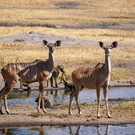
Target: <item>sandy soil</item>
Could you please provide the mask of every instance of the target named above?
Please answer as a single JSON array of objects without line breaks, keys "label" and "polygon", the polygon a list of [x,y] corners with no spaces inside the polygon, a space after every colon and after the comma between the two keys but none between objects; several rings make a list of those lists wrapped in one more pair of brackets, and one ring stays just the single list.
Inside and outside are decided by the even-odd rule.
[{"label": "sandy soil", "polygon": [[[9,109],[11,113],[9,114],[0,115],[0,127],[8,127],[27,126],[34,126],[53,125],[77,125],[81,124],[85,125],[112,124],[129,124],[134,123],[135,125],[135,118],[134,120],[135,115],[135,111],[134,109],[135,105],[135,101],[130,102],[118,104],[111,104],[110,107],[110,112],[112,116],[112,118],[107,118],[105,109],[105,105],[101,105],[101,118],[99,119],[98,120],[96,116],[97,114],[97,110],[96,105],[95,105],[84,103],[81,104],[82,115],[78,115],[77,112],[76,106],[74,104],[73,107],[73,115],[69,115],[68,112],[68,105],[63,105],[56,107],[52,109],[47,109],[47,113],[45,114],[42,113],[38,114],[36,108],[33,107],[29,105],[25,106],[15,106]],[[36,117],[35,115],[37,114],[38,116]],[[128,110],[126,109],[129,108]]]}]

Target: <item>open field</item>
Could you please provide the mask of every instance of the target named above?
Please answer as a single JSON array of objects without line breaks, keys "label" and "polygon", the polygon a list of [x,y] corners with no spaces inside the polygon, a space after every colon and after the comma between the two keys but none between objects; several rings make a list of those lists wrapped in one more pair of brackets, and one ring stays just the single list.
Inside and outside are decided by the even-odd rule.
[{"label": "open field", "polygon": [[135,0],[110,0],[112,1],[106,0],[87,0],[83,1],[79,0],[75,1],[76,0],[65,0],[67,1],[59,0],[41,0],[40,2],[37,0],[29,0],[25,1],[21,0],[0,0],[0,17],[1,15],[0,22],[0,37],[7,36],[17,34],[25,32],[35,31],[43,33],[59,35],[78,38],[91,40],[98,41],[112,42],[112,41],[116,40],[120,43],[134,44],[135,32],[135,4]]},{"label": "open field", "polygon": [[47,1],[41,0],[40,2],[37,0],[29,0],[25,1],[19,0],[6,0],[2,1],[2,0],[0,2],[1,10],[0,14],[2,15],[1,22],[15,23],[34,24],[48,24],[52,25],[53,24],[70,25],[75,26],[73,25],[84,24],[92,24],[98,22],[122,22],[120,23],[129,22],[134,22],[135,4],[134,0],[122,0],[124,1],[118,0],[110,0],[112,1],[106,0],[101,0],[103,1],[98,0],[92,1],[94,0],[87,0],[83,1],[79,0],[75,1],[76,0],[65,0],[67,1],[59,0],[45,0]]}]

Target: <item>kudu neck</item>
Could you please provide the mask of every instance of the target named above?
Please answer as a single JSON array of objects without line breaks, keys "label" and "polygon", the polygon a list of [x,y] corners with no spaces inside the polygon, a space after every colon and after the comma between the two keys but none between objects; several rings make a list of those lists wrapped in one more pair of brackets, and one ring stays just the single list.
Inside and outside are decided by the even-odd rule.
[{"label": "kudu neck", "polygon": [[53,53],[51,52],[49,52],[49,59],[48,60],[50,68],[53,69],[54,67],[54,62]]},{"label": "kudu neck", "polygon": [[53,61],[53,53],[51,52],[49,52],[49,59],[52,59]]},{"label": "kudu neck", "polygon": [[106,55],[105,53],[105,71],[107,74],[111,72],[111,66],[110,55]]}]

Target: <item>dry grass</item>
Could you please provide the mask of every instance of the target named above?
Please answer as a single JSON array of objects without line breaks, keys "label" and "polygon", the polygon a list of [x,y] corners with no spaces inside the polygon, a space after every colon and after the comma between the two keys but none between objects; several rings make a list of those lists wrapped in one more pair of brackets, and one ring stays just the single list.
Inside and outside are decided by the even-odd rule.
[{"label": "dry grass", "polygon": [[10,7],[14,8],[14,7],[18,8],[21,7],[19,8],[29,7],[27,8],[34,7],[41,7],[42,5],[42,7],[46,5],[48,2],[47,0],[39,0],[41,1],[37,0],[26,0],[28,1],[22,0],[3,0],[5,1],[2,0],[0,1],[2,6],[5,6],[9,8]]},{"label": "dry grass", "polygon": [[[38,0],[26,0],[28,1],[20,0],[5,0],[3,1],[1,0],[1,6],[9,8],[20,9],[26,9],[30,8],[35,9],[41,9],[52,10],[58,11],[57,8],[60,11],[64,11],[60,14],[63,15],[68,13],[70,16],[74,16],[74,15],[91,17],[92,16],[94,18],[98,16],[104,17],[105,16],[109,16],[113,19],[115,19],[114,16],[117,16],[122,15],[120,16],[124,21],[125,13],[130,20],[132,15],[133,14],[129,14],[135,12],[134,5],[134,0],[122,0],[124,1],[118,0],[110,0],[112,1],[106,0],[102,1],[98,0],[92,1],[94,0],[87,0],[83,1],[79,0],[75,1],[76,0],[65,0],[67,1],[59,0]],[[54,4],[58,3],[62,3],[60,2],[74,2],[79,4],[76,8],[75,10],[71,9],[69,10],[65,8],[67,7],[61,6],[59,7]]]},{"label": "dry grass", "polygon": [[[92,1],[94,0],[87,0],[83,1],[79,0],[78,1],[72,0],[65,0],[67,1],[59,0],[40,0],[42,1],[34,0],[29,0],[25,1],[21,0],[5,0],[3,1],[1,0],[1,4],[0,6],[5,7],[7,8],[5,9],[1,9],[0,12],[1,19],[0,17],[0,22],[16,23],[33,24],[50,24],[69,25],[86,24],[90,24],[104,22],[116,22],[114,23],[121,22],[121,23],[128,22],[134,22],[134,16],[135,10],[134,6],[135,2],[134,0],[122,0],[124,1],[118,0],[110,0],[112,1],[106,0],[102,1],[98,0]],[[60,3],[61,2],[74,2],[80,4],[74,9],[68,9],[65,7],[60,6],[56,6],[56,3]]]},{"label": "dry grass", "polygon": [[[0,9],[0,23],[10,23],[27,24],[46,25],[69,25],[67,26],[94,24],[111,23],[117,26],[117,23],[121,23],[125,28],[130,24],[130,26],[134,27],[133,21],[134,23],[135,21],[135,7],[134,9],[135,1],[133,0],[122,0],[124,1],[118,0],[102,0],[104,1],[98,0],[87,0],[83,1],[79,0],[75,1],[76,0],[65,0],[67,1],[59,0],[26,0],[28,1],[20,0],[1,0],[0,2],[0,6],[5,7],[5,9]],[[117,41],[120,43],[135,44],[134,40],[135,38],[135,31],[133,30],[129,30],[107,29],[58,29],[42,27],[19,27],[15,26],[17,27],[0,27],[0,37],[12,35],[25,32],[35,31],[43,33],[59,35],[64,36],[72,37],[97,41],[103,41],[108,42]],[[61,3],[62,2],[73,2],[78,3],[78,6],[74,9],[68,9],[61,6],[56,6],[57,3]]]},{"label": "dry grass", "polygon": [[[84,45],[72,46],[63,45],[60,47],[55,49],[54,55],[55,59],[56,65],[60,64],[64,66],[66,71],[67,71],[67,74],[70,75],[72,71],[78,67],[83,66],[90,66],[91,64],[95,64],[94,65],[99,62],[103,62],[104,64],[104,53],[103,49],[102,49],[97,46],[88,46]],[[13,43],[0,43],[0,48],[1,52],[0,57],[0,68],[9,63],[20,62],[28,62],[33,61],[36,59],[42,59],[44,60],[48,58],[48,48],[41,45],[35,44]],[[112,50],[111,61],[114,62],[134,62],[135,60],[135,47],[119,47],[117,48]],[[117,79],[126,79],[130,77],[128,76],[134,77],[133,71],[129,71],[125,76],[125,69],[113,69],[112,72],[112,79],[116,80]]]},{"label": "dry grass", "polygon": [[130,101],[128,102],[124,102],[114,105],[116,104],[113,105],[112,103],[110,106],[110,113],[111,111],[112,115],[119,116],[126,116],[124,117],[128,116],[126,117],[130,116],[127,114],[133,115],[131,116],[135,116],[135,111],[134,106],[135,108],[135,102],[134,101]]},{"label": "dry grass", "polygon": [[124,80],[122,79],[129,81],[130,80],[134,80],[135,78],[135,70],[133,70],[126,68],[113,68],[111,74],[111,80]]}]

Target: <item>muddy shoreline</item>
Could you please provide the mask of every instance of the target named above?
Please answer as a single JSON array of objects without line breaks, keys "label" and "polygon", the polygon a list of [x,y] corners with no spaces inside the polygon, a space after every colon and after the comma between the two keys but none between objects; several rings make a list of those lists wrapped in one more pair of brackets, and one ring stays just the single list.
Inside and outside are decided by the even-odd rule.
[{"label": "muddy shoreline", "polygon": [[38,121],[40,122],[25,122],[11,123],[3,123],[1,124],[0,122],[0,129],[3,128],[12,128],[27,127],[35,127],[40,126],[38,127],[49,126],[77,126],[81,125],[86,126],[92,126],[107,125],[124,125],[131,124],[135,124],[134,120],[133,122],[129,121],[130,122],[126,121],[128,122],[114,122],[110,124],[109,122],[107,123],[102,122],[104,123],[99,122],[101,123],[97,122],[85,123],[81,122],[77,123],[70,123],[62,122],[64,123],[54,122],[42,122]]},{"label": "muddy shoreline", "polygon": [[[113,103],[109,105],[111,116],[112,114],[112,118],[109,118],[106,116],[105,109],[106,111],[105,106],[103,103],[101,106],[101,118],[99,119],[98,120],[96,116],[97,114],[97,109],[96,105],[89,104],[85,103],[82,103],[83,106],[81,110],[82,110],[82,115],[78,115],[77,113],[77,109],[74,103],[73,106],[73,115],[69,115],[68,112],[68,105],[61,105],[52,109],[47,109],[47,113],[45,115],[42,111],[38,116],[34,116],[33,114],[38,114],[36,108],[30,105],[23,106],[19,105],[12,107],[8,110],[10,110],[10,114],[6,114],[4,111],[4,115],[0,115],[0,128],[9,127],[21,127],[40,126],[61,126],[84,125],[88,126],[95,125],[114,125],[131,124],[135,124],[135,118],[134,120],[135,112],[134,108],[135,106],[135,101],[131,101],[124,103],[124,105],[123,107],[123,103],[119,104]],[[128,104],[128,111],[124,106],[127,106]]]}]

